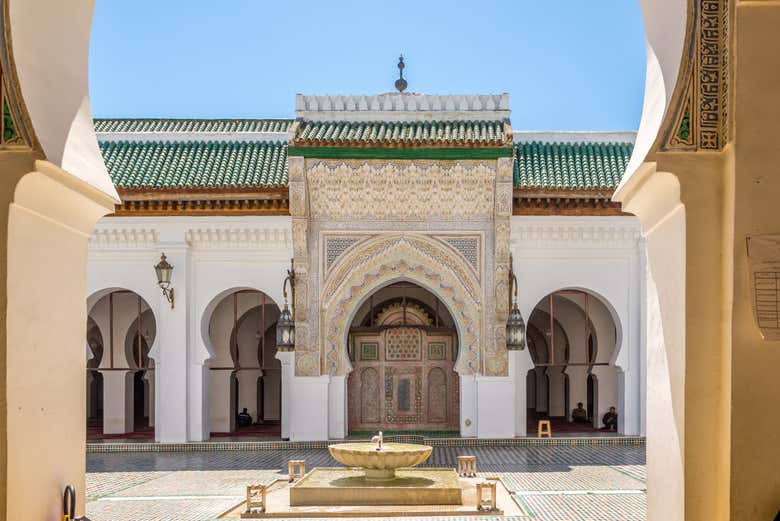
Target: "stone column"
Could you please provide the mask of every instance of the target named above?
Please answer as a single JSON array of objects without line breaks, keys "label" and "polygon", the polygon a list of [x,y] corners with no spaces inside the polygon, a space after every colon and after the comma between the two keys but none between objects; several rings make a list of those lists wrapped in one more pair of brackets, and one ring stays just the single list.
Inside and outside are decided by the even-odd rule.
[{"label": "stone column", "polygon": [[618,401],[619,395],[618,390],[619,384],[618,371],[616,367],[612,366],[594,366],[591,372],[597,377],[597,388],[596,401],[594,415],[594,427],[599,428],[603,426],[601,420],[604,414],[608,411],[610,407],[615,407],[618,411],[618,432],[624,433],[625,418],[625,414],[620,414]]},{"label": "stone column", "polygon": [[174,267],[171,282],[175,299],[173,309],[160,290],[159,314],[155,317],[157,321],[157,337],[155,343],[155,438],[158,442],[181,443],[187,441],[187,405],[188,401],[187,382],[187,349],[188,343],[187,328],[189,308],[188,304],[189,274],[189,246],[178,237],[166,237],[162,234],[158,245],[159,251],[165,254],[169,263]]},{"label": "stone column", "polygon": [[536,405],[535,409],[539,413],[549,414],[548,400],[549,392],[548,380],[546,372],[546,368],[543,367],[539,368],[535,368],[536,374],[535,383],[536,381]]},{"label": "stone column", "polygon": [[277,352],[276,357],[281,363],[281,392],[282,396],[281,417],[281,437],[288,440],[290,436],[290,429],[292,416],[293,400],[292,387],[293,389],[294,367],[295,355],[294,351],[280,351]]},{"label": "stone column", "polygon": [[559,366],[554,368],[549,368],[550,384],[550,409],[547,413],[552,417],[561,417],[565,416],[565,385],[563,371]]},{"label": "stone column", "polygon": [[145,403],[145,414],[147,415],[150,428],[151,427],[155,427],[155,410],[156,406],[155,401],[155,370],[147,370],[143,378],[147,384],[147,395]]},{"label": "stone column", "polygon": [[92,385],[94,380],[94,376],[90,370],[87,370],[86,375],[86,384],[87,406],[86,410],[87,418],[88,419],[94,416],[94,411],[96,403],[96,398],[92,390]]},{"label": "stone column", "polygon": [[210,432],[216,432],[223,433],[235,431],[235,411],[233,410],[234,396],[234,391],[232,383],[233,369],[214,369],[209,371],[209,426]]},{"label": "stone column", "polygon": [[270,421],[274,421],[281,420],[281,371],[277,368],[266,368],[264,370],[262,386],[263,384],[263,411],[264,415],[263,420]]},{"label": "stone column", "polygon": [[587,388],[588,366],[568,366],[565,371],[569,378],[569,409],[565,411],[567,420],[572,422],[572,412],[579,402],[583,403],[583,408],[587,408]]},{"label": "stone column", "polygon": [[255,423],[259,420],[258,415],[257,379],[263,375],[262,369],[243,369],[236,372],[238,383],[238,410],[240,413],[245,407]]},{"label": "stone column", "polygon": [[122,434],[134,432],[134,414],[133,371],[124,369],[115,370],[100,370],[103,377],[103,391],[104,395],[103,408],[103,434]]},{"label": "stone column", "polygon": [[533,362],[527,350],[517,351],[509,351],[509,373],[514,382],[515,390],[514,394],[515,436],[527,436],[527,389],[526,380],[528,372],[533,366]]}]

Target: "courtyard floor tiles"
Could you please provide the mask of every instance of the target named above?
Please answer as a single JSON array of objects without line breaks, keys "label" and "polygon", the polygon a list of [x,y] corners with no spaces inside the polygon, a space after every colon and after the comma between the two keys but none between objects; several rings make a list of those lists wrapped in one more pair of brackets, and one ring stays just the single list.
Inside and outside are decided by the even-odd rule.
[{"label": "courtyard floor tiles", "polygon": [[[256,451],[92,453],[87,455],[87,515],[94,521],[211,521],[241,500],[247,483],[261,483],[285,475],[288,459],[305,459],[307,468],[336,465],[325,448],[301,450],[262,450]],[[527,513],[526,521],[642,521],[646,518],[645,473],[644,446],[606,446],[460,447],[437,447],[424,466],[454,467],[458,455],[476,455],[480,476],[499,476]],[[438,516],[426,519],[438,521],[493,520],[516,521],[520,519],[489,516]],[[403,521],[421,521],[427,518],[403,518]]]}]

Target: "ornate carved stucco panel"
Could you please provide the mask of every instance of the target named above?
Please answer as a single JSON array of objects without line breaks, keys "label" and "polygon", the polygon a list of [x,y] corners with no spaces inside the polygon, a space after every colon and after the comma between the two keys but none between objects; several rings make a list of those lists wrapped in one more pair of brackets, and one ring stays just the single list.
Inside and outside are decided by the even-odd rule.
[{"label": "ornate carved stucco panel", "polygon": [[495,161],[373,160],[314,160],[306,171],[312,219],[340,221],[346,220],[364,221],[488,220],[492,218],[494,207],[494,182],[496,171]]},{"label": "ornate carved stucco panel", "polygon": [[480,372],[481,348],[480,344],[483,334],[482,306],[479,286],[465,260],[434,240],[417,234],[384,236],[369,240],[355,248],[338,261],[324,283],[321,298],[320,340],[322,347],[322,373],[343,376],[349,368],[346,346],[347,331],[354,312],[369,295],[378,289],[398,280],[410,280],[430,290],[446,305],[458,325],[461,348],[456,370],[463,375]]}]

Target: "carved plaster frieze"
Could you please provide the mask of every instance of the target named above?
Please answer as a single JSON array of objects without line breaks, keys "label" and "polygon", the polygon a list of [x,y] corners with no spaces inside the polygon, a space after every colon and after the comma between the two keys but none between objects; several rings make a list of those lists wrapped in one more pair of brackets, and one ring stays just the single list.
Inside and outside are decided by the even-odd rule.
[{"label": "carved plaster frieze", "polygon": [[500,264],[496,266],[495,273],[495,304],[496,322],[503,323],[508,319],[509,311],[509,264]]},{"label": "carved plaster frieze", "polygon": [[496,220],[495,229],[495,235],[494,239],[495,243],[495,257],[496,263],[504,264],[509,262],[510,250],[510,232],[511,228],[509,219],[504,219],[500,220]]},{"label": "carved plaster frieze", "polygon": [[638,221],[626,216],[626,224],[598,223],[546,223],[539,221],[533,223],[525,222],[513,226],[512,242],[514,246],[534,248],[635,248],[641,237],[641,231]]},{"label": "carved plaster frieze", "polygon": [[339,259],[323,285],[321,304],[320,336],[323,370],[326,374],[337,375],[345,374],[349,365],[346,353],[346,336],[353,313],[368,295],[391,282],[399,280],[407,280],[417,283],[433,292],[448,308],[459,327],[461,349],[456,369],[462,374],[478,373],[480,369],[481,352],[482,312],[479,286],[465,260],[432,239],[416,235],[395,235],[375,238],[357,246]]},{"label": "carved plaster frieze", "polygon": [[96,229],[90,237],[88,245],[90,250],[113,249],[133,249],[154,248],[158,241],[158,235],[156,230],[150,229],[143,229],[125,228],[119,229],[107,228],[105,229]]},{"label": "carved plaster frieze", "polygon": [[289,251],[292,244],[292,238],[290,230],[286,228],[200,228],[186,230],[185,239],[192,247],[202,249],[245,249],[284,251]]},{"label": "carved plaster frieze", "polygon": [[503,217],[507,217],[511,216],[512,212],[513,187],[512,183],[497,183],[496,186],[495,214],[496,218]]},{"label": "carved plaster frieze", "polygon": [[289,193],[289,202],[290,214],[294,217],[305,217],[306,213],[306,204],[305,183],[300,181],[290,182],[288,187]]},{"label": "carved plaster frieze", "polygon": [[485,366],[485,372],[489,375],[499,376],[508,374],[508,353],[506,347],[506,329],[505,325],[496,325],[493,331],[492,340],[486,349]]},{"label": "carved plaster frieze", "polygon": [[385,161],[377,160],[317,160],[308,166],[307,177],[311,218],[319,220],[344,221],[376,221],[489,220],[493,218],[496,165],[495,161],[444,161],[422,160]]},{"label": "carved plaster frieze", "polygon": [[514,167],[514,157],[502,157],[497,159],[497,168],[496,183],[509,183],[510,185],[513,183]]},{"label": "carved plaster frieze", "polygon": [[292,223],[292,231],[294,255],[296,262],[301,261],[305,261],[308,257],[308,221],[304,218],[293,218]]},{"label": "carved plaster frieze", "polygon": [[287,163],[288,161],[288,183],[301,182],[305,181],[305,158],[298,156],[288,156]]},{"label": "carved plaster frieze", "polygon": [[309,291],[310,283],[308,271],[301,266],[295,267],[295,293],[296,297],[295,306],[295,319],[298,320],[304,321],[308,319],[309,311]]}]

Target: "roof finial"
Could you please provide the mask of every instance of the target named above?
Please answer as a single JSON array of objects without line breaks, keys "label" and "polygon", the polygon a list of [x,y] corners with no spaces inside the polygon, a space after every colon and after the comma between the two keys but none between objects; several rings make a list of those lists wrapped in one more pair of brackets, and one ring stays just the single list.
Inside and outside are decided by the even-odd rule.
[{"label": "roof finial", "polygon": [[399,61],[397,66],[399,70],[399,78],[395,82],[395,86],[398,91],[402,93],[407,87],[407,81],[403,77],[403,70],[405,66],[402,54],[399,57]]}]

